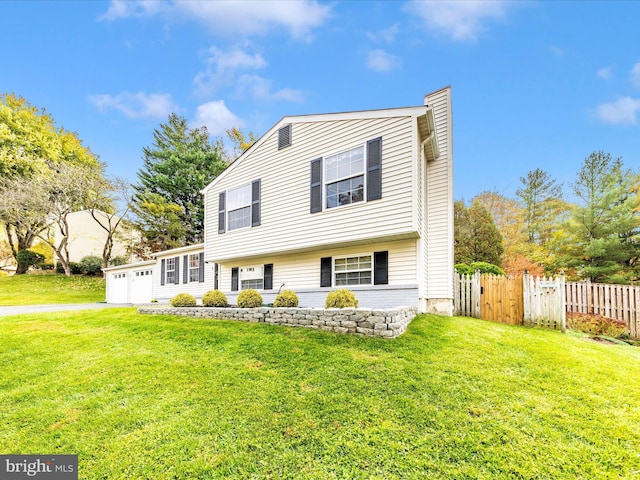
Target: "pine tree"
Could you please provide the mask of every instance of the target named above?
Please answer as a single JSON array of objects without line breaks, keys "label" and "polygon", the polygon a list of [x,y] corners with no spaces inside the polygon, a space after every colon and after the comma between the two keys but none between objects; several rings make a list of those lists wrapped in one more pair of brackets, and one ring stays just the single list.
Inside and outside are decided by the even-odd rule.
[{"label": "pine tree", "polygon": [[[156,251],[181,245],[202,242],[204,231],[204,203],[200,191],[223,171],[227,165],[222,159],[215,145],[211,140],[206,127],[190,129],[185,118],[173,113],[168,116],[168,121],[153,131],[154,140],[151,146],[143,148],[143,167],[138,173],[139,184],[133,186],[135,192],[133,209],[138,218],[136,224],[143,232],[143,249]],[[158,225],[165,226],[159,230]]]}]

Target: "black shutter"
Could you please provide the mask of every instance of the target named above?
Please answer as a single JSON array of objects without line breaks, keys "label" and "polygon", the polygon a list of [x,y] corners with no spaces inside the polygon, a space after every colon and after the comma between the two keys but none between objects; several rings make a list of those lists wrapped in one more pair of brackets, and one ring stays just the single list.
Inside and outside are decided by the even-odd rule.
[{"label": "black shutter", "polygon": [[382,198],[381,159],[381,137],[367,142],[367,201],[378,199]]},{"label": "black shutter", "polygon": [[252,182],[252,198],[251,219],[251,223],[252,227],[259,226],[261,221],[260,201],[261,201],[261,180],[256,180]]},{"label": "black shutter", "polygon": [[190,266],[189,262],[188,255],[184,255],[183,258],[183,283],[186,283],[185,284],[189,282],[189,270]]},{"label": "black shutter", "polygon": [[311,161],[310,190],[310,212],[314,213],[322,211],[322,158],[319,158]]},{"label": "black shutter", "polygon": [[175,269],[174,280],[174,284],[179,284],[180,261],[180,258],[181,257],[177,256],[175,258]]},{"label": "black shutter", "polygon": [[273,289],[273,264],[265,264],[264,266],[263,277],[263,286],[264,290],[269,290]]},{"label": "black shutter", "polygon": [[278,149],[281,149],[291,145],[292,144],[291,131],[291,123],[280,128],[278,134]]},{"label": "black shutter", "polygon": [[219,290],[219,264],[215,263],[214,266],[214,288],[215,290]]},{"label": "black shutter", "polygon": [[204,252],[199,253],[199,281],[200,283],[204,282],[204,269],[205,265],[204,258]]},{"label": "black shutter", "polygon": [[332,287],[332,257],[322,257],[321,260],[321,276],[320,287]]},{"label": "black shutter", "polygon": [[160,283],[161,285],[165,285],[165,259],[162,259],[161,262],[161,276]]},{"label": "black shutter", "polygon": [[225,192],[221,192],[219,195],[219,200],[218,223],[218,233],[221,234],[226,232],[225,225],[225,218],[226,214],[225,205],[225,198],[226,200]]},{"label": "black shutter", "polygon": [[388,284],[388,251],[381,252],[374,252],[374,285]]},{"label": "black shutter", "polygon": [[233,267],[232,270],[231,287],[231,291],[238,291],[238,277],[239,271],[238,267]]}]

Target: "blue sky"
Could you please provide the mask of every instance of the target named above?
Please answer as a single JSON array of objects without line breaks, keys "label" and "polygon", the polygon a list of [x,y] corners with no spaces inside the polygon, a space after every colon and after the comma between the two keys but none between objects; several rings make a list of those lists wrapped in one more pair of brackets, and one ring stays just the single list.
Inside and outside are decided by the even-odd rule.
[{"label": "blue sky", "polygon": [[425,94],[450,84],[452,88],[454,135],[454,197],[468,200],[485,189],[513,196],[521,177],[534,168],[542,168],[569,187],[584,158],[597,149],[622,157],[626,166],[637,169],[640,165],[640,2],[510,2],[504,1],[412,2],[325,2],[317,1],[255,2],[109,1],[0,1],[2,61],[0,65],[0,92],[13,92],[51,113],[60,125],[75,132],[108,166],[108,173],[134,180],[142,164],[141,150],[152,143],[152,132],[173,110],[187,118],[193,127],[205,124],[215,137],[234,125],[263,135],[282,116],[421,105]]}]

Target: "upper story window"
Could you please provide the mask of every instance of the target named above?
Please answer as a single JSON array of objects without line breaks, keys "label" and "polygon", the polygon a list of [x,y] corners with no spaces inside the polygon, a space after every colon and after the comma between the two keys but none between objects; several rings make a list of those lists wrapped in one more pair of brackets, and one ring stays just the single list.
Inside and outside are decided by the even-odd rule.
[{"label": "upper story window", "polygon": [[227,191],[228,217],[228,229],[233,230],[250,226],[251,224],[251,183],[238,188]]},{"label": "upper story window", "polygon": [[176,280],[176,258],[170,258],[166,259],[166,263],[165,272],[166,278],[165,282],[168,284],[173,284],[177,283]]},{"label": "upper story window", "polygon": [[218,212],[218,233],[222,234],[229,230],[229,231],[242,228],[259,226],[261,223],[261,180],[259,179],[245,185],[219,193]]},{"label": "upper story window", "polygon": [[188,258],[188,263],[189,261],[188,268],[189,282],[200,282],[200,253],[190,254]]},{"label": "upper story window", "polygon": [[343,205],[346,205],[364,200],[364,145],[351,150],[327,157],[326,156],[325,163],[326,208],[331,208]]},{"label": "upper story window", "polygon": [[350,150],[326,157],[321,157],[311,161],[310,178],[310,212],[314,213],[340,206],[359,202],[376,200],[382,198],[382,137],[378,137]]}]

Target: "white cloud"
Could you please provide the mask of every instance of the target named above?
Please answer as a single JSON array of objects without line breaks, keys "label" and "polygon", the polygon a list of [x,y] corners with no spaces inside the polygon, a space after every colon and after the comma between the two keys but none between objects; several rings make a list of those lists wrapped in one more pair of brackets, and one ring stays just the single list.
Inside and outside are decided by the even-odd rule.
[{"label": "white cloud", "polygon": [[126,0],[111,0],[108,10],[104,13],[98,16],[98,20],[103,21],[111,21],[123,18],[150,16],[159,13],[167,4],[159,1],[149,0],[130,1]]},{"label": "white cloud", "polygon": [[240,76],[237,83],[237,93],[240,95],[248,95],[257,100],[268,101],[285,101],[297,103],[302,102],[303,98],[302,93],[298,90],[286,88],[273,92],[271,89],[272,82],[269,80],[256,75],[247,75]]},{"label": "white cloud", "polygon": [[630,78],[632,83],[635,87],[640,88],[640,62],[637,62],[632,68],[630,74]]},{"label": "white cloud", "polygon": [[399,67],[400,63],[400,58],[388,53],[383,50],[377,49],[369,52],[367,59],[367,66],[372,70],[380,72],[389,72]]},{"label": "white cloud", "polygon": [[597,72],[597,77],[600,78],[607,80],[611,79],[613,76],[613,69],[610,65],[606,67],[600,68]]},{"label": "white cloud", "polygon": [[172,112],[176,112],[180,109],[173,101],[170,94],[137,92],[137,93],[124,92],[116,95],[98,94],[89,96],[89,101],[95,105],[102,112],[111,109],[119,111],[129,118],[165,118]]},{"label": "white cloud", "polygon": [[459,41],[475,41],[480,33],[486,29],[485,24],[492,20],[500,20],[506,16],[507,9],[515,3],[504,0],[489,0],[461,1],[439,0],[427,1],[413,0],[406,4],[404,9],[411,14],[418,16],[424,23],[428,29],[437,34],[441,34]]},{"label": "white cloud", "polygon": [[627,96],[619,98],[615,101],[601,104],[596,107],[595,114],[596,117],[603,122],[615,125],[624,124],[637,124],[637,116],[640,111],[640,99],[637,99]]},{"label": "white cloud", "polygon": [[246,125],[242,120],[231,112],[225,104],[224,100],[208,102],[197,107],[195,120],[192,123],[194,127],[206,126],[209,132],[213,136],[220,136],[224,134],[226,129],[234,127],[242,128]]},{"label": "white cloud", "polygon": [[237,47],[226,53],[215,46],[210,48],[208,52],[209,56],[206,60],[206,70],[197,74],[194,80],[197,92],[201,95],[209,95],[222,88],[232,85],[235,81],[238,70],[261,69],[267,66],[266,60],[259,53],[251,54]]},{"label": "white cloud", "polygon": [[390,27],[382,30],[378,32],[367,32],[367,37],[371,40],[377,41],[379,40],[388,43],[393,43],[399,31],[399,24],[396,23]]},{"label": "white cloud", "polygon": [[98,18],[104,20],[115,20],[121,18],[147,16],[161,14],[168,19],[179,19],[194,20],[202,23],[214,33],[230,36],[239,35],[247,36],[254,35],[263,35],[274,29],[284,28],[296,39],[309,39],[313,29],[323,25],[331,15],[332,6],[320,4],[315,0],[287,1],[268,0],[260,1],[234,0],[200,1],[196,0],[183,0],[167,2],[148,0],[138,1],[112,0],[108,10]]}]

